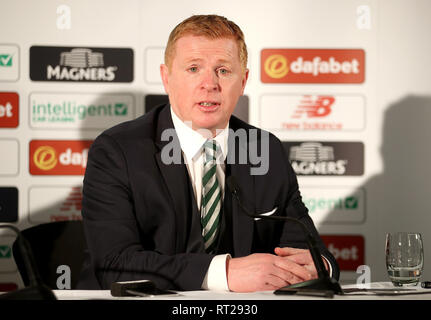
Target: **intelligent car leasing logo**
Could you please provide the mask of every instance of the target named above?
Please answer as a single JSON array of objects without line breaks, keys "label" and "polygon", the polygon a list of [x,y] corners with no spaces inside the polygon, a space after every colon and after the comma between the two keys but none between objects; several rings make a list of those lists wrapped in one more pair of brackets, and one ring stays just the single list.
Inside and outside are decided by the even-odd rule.
[{"label": "intelligent car leasing logo", "polygon": [[133,50],[129,48],[96,48],[32,46],[30,49],[30,78],[34,81],[71,81],[75,82],[79,81],[90,82],[133,82]]},{"label": "intelligent car leasing logo", "polygon": [[326,185],[322,185],[318,186],[305,186],[301,188],[301,193],[303,202],[309,211],[311,217],[316,225],[327,224],[360,224],[365,222],[366,218],[365,209],[366,209],[365,200],[366,202],[365,191],[363,188],[342,186]]},{"label": "intelligent car leasing logo", "polygon": [[92,141],[84,140],[79,141],[75,140],[32,140],[30,143],[30,166],[29,170],[32,175],[84,175],[87,163],[88,151]]},{"label": "intelligent car leasing logo", "polygon": [[7,44],[0,44],[0,81],[17,81],[19,78],[19,60],[20,54],[18,45]]},{"label": "intelligent car leasing logo", "polygon": [[0,259],[7,258],[11,258],[11,251],[12,251],[10,246],[4,245],[0,245]]},{"label": "intelligent car leasing logo", "polygon": [[0,54],[0,67],[12,67],[12,60],[13,62],[12,56],[13,58],[12,54]]},{"label": "intelligent car leasing logo", "polygon": [[134,109],[134,96],[127,94],[107,94],[71,93],[31,93],[30,98],[31,115],[30,122],[33,128],[84,129],[104,129],[124,121],[133,119],[135,114]]},{"label": "intelligent car leasing logo", "polygon": [[292,166],[297,175],[331,176],[354,175],[363,175],[364,171],[364,146],[362,142],[313,142],[282,142],[285,148]]},{"label": "intelligent car leasing logo", "polygon": [[263,49],[261,52],[261,81],[264,83],[363,83],[365,79],[365,52],[361,49]]}]

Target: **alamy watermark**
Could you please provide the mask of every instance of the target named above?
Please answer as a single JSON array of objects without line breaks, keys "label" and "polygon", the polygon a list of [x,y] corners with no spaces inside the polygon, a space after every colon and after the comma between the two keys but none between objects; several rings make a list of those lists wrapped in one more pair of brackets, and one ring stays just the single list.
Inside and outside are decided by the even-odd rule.
[{"label": "alamy watermark", "polygon": [[356,280],[356,284],[358,288],[368,288],[371,282],[371,268],[367,265],[361,265],[357,267],[356,273],[360,275],[358,277]]},{"label": "alamy watermark", "polygon": [[57,278],[56,285],[59,290],[70,289],[71,289],[71,270],[69,266],[67,265],[59,265],[57,268],[56,273],[61,275]]},{"label": "alamy watermark", "polygon": [[[264,175],[268,172],[269,164],[269,132],[257,129],[239,129],[235,130],[228,128],[228,151],[226,159],[226,164],[245,164],[249,163],[251,165],[250,172],[251,175]],[[175,129],[171,128],[163,131],[160,140],[169,142],[162,148],[161,156],[162,162],[167,165],[174,164],[182,164],[182,150]],[[196,129],[204,138],[211,139],[213,136],[210,130],[206,129]],[[217,157],[216,163],[223,163],[222,157]],[[216,135],[220,134],[223,130],[216,129]]]}]

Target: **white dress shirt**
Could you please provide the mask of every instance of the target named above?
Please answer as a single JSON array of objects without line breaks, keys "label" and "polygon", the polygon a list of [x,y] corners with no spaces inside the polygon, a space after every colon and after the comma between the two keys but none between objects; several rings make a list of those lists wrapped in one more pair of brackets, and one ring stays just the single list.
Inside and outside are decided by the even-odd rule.
[{"label": "white dress shirt", "polygon": [[[202,191],[202,182],[204,157],[203,149],[203,145],[207,139],[199,133],[184,123],[175,113],[171,107],[171,114],[174,126],[181,146],[182,152],[192,184],[198,210],[200,211]],[[216,255],[211,262],[208,270],[202,285],[203,289],[222,291],[229,291],[226,272],[226,259],[231,256],[228,254]],[[217,159],[216,174],[221,190],[221,200],[223,204],[225,181],[225,166],[224,162],[226,158],[228,150],[228,126],[222,130],[213,139],[217,141],[221,149],[221,155]]]}]

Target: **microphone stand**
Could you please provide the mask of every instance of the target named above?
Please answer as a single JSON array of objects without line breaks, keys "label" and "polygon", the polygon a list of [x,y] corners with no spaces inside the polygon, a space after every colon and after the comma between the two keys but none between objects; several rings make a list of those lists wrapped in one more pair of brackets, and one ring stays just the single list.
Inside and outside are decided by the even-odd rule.
[{"label": "microphone stand", "polygon": [[39,273],[31,248],[28,242],[21,233],[19,229],[11,225],[0,225],[0,228],[7,228],[13,230],[17,236],[16,241],[21,254],[28,278],[29,278],[29,286],[25,288],[0,295],[0,300],[56,300],[56,297],[50,288],[44,284]]},{"label": "microphone stand", "polygon": [[301,293],[301,290],[304,294],[311,295],[316,295],[316,293],[322,293],[319,295],[331,297],[334,294],[343,294],[341,287],[337,280],[329,276],[329,274],[325,267],[318,247],[314,236],[302,222],[294,218],[283,216],[269,216],[253,214],[246,208],[243,205],[239,195],[239,188],[233,176],[229,176],[226,180],[228,186],[239,205],[246,215],[252,218],[256,218],[263,219],[281,221],[291,221],[300,225],[302,230],[306,236],[306,242],[318,275],[318,278],[290,285],[279,289],[274,292],[276,294],[290,294]]}]

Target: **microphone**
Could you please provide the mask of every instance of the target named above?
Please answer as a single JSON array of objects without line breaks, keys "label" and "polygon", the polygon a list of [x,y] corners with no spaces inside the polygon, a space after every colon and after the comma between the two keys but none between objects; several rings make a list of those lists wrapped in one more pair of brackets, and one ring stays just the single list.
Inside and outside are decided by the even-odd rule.
[{"label": "microphone", "polygon": [[173,295],[178,296],[179,294],[174,291],[170,290],[166,290],[157,288],[155,284],[150,280],[134,280],[136,281],[131,281],[113,282],[111,285],[111,295],[114,297],[135,296],[146,297],[152,297],[158,295]]},{"label": "microphone", "polygon": [[22,234],[19,229],[11,225],[0,225],[0,228],[7,228],[15,232],[17,236],[16,243],[21,253],[26,272],[29,279],[29,286],[25,288],[0,295],[0,300],[56,300],[56,297],[50,288],[44,284],[40,275],[30,246],[27,240]]},{"label": "microphone", "polygon": [[137,281],[112,282],[111,287],[111,295],[115,297],[131,296],[142,295],[140,293],[150,292],[150,291],[155,289],[155,284],[148,280],[139,280]]},{"label": "microphone", "polygon": [[[336,280],[331,277],[326,269],[322,260],[321,254],[314,236],[309,230],[304,223],[295,218],[284,216],[270,216],[255,214],[251,213],[243,204],[241,200],[239,186],[233,176],[226,177],[226,184],[242,210],[248,217],[255,218],[273,220],[286,222],[287,221],[291,221],[297,223],[301,228],[305,235],[307,245],[309,250],[318,275],[318,278],[287,286],[279,289],[274,292],[276,294],[294,294],[300,292],[313,294],[313,292],[317,291],[334,294],[344,294],[337,280]],[[332,296],[328,294],[327,296]]]}]

